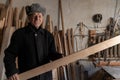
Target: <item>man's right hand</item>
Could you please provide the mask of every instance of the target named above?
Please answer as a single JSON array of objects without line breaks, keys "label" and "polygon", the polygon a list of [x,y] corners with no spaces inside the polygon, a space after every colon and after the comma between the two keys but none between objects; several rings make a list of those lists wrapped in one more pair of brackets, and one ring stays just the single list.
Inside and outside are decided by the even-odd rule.
[{"label": "man's right hand", "polygon": [[19,75],[17,73],[13,75],[9,77],[8,76],[8,80],[20,80],[19,77]]}]

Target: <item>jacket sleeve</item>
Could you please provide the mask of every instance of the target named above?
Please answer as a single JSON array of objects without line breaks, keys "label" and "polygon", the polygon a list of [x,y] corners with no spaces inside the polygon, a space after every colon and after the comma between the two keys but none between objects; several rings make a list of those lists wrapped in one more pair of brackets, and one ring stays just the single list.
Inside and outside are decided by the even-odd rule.
[{"label": "jacket sleeve", "polygon": [[4,63],[6,72],[6,76],[9,77],[16,73],[18,73],[18,71],[16,67],[16,63],[14,62],[16,62],[16,58],[18,55],[19,50],[18,50],[20,47],[21,42],[20,44],[20,38],[17,32],[14,32],[11,38],[10,43],[8,47],[9,48],[6,48],[4,52],[5,54],[4,59]]},{"label": "jacket sleeve", "polygon": [[55,43],[53,36],[51,35],[50,39],[48,40],[50,40],[49,45],[49,56],[51,60],[55,60],[61,58],[62,58],[62,54],[57,52],[56,50]]}]

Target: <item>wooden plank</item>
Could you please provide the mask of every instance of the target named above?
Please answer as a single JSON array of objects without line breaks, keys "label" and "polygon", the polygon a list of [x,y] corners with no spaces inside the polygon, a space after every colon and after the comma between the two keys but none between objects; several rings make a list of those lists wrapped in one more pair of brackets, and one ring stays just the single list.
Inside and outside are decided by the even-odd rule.
[{"label": "wooden plank", "polygon": [[5,20],[5,18],[2,18],[4,19],[0,20],[0,29],[2,30],[4,26]]},{"label": "wooden plank", "polygon": [[12,26],[13,16],[13,9],[14,8],[10,7],[8,13],[8,18],[6,18],[7,20],[7,27],[11,27]]},{"label": "wooden plank", "polygon": [[118,53],[118,58],[120,58],[120,44],[118,44],[117,51],[118,49],[117,55]]},{"label": "wooden plank", "polygon": [[5,7],[1,9],[0,12],[0,20],[4,18],[5,17],[7,12],[7,7],[6,9]]},{"label": "wooden plank", "polygon": [[69,54],[73,53],[73,51],[71,41],[70,29],[67,29],[67,41],[68,39],[67,43],[68,41],[68,46]]},{"label": "wooden plank", "polygon": [[12,3],[13,5],[13,0],[9,0],[8,3],[9,1],[7,9],[8,11],[8,17],[6,18],[7,20],[7,27],[11,27],[12,26],[13,16],[13,10]]},{"label": "wooden plank", "polygon": [[1,3],[0,4],[0,9],[5,7],[5,4]]},{"label": "wooden plank", "polygon": [[20,80],[25,80],[38,75],[46,72],[61,66],[64,65],[68,64],[72,62],[76,61],[85,57],[93,54],[100,51],[110,47],[116,45],[120,43],[120,36],[116,36],[118,37],[115,37],[100,43],[95,45],[88,48],[75,53],[64,57],[64,58],[59,59],[52,62],[36,68],[25,72],[20,74],[20,76],[19,74]]},{"label": "wooden plank", "polygon": [[118,49],[117,51],[117,45],[113,47],[114,58],[115,57],[116,59],[118,55],[117,54]]},{"label": "wooden plank", "polygon": [[[101,52],[102,51],[98,52],[98,55],[97,53],[99,60],[101,57]],[[101,36],[99,36],[98,39],[98,43],[102,42],[101,41]]]},{"label": "wooden plank", "polygon": [[5,30],[4,34],[2,35],[4,35],[3,38],[1,49],[0,54],[1,52],[0,59],[0,80],[3,80],[4,78],[4,74],[5,72],[3,64],[4,65],[3,63],[4,51],[6,47],[7,47],[9,43],[10,37],[14,31],[16,29],[13,27],[7,27]]},{"label": "wooden plank", "polygon": [[[76,80],[76,78],[75,75],[76,77],[75,72],[76,74],[75,69],[75,63],[71,63],[67,65],[68,70],[68,74],[69,80]],[[69,53],[68,51],[69,55],[73,53],[72,42],[71,34],[70,29],[67,29],[67,37],[68,47]]]},{"label": "wooden plank", "polygon": [[47,15],[46,19],[46,23],[45,28],[47,30],[51,33],[53,32],[52,24],[51,23],[51,19],[50,15]]},{"label": "wooden plank", "polygon": [[74,48],[74,35],[72,27],[70,30],[71,36],[71,41],[73,52],[75,51]]},{"label": "wooden plank", "polygon": [[[55,27],[54,34],[55,42],[56,44],[56,48],[59,53],[63,53],[62,48],[61,42],[60,35],[58,32],[57,27]],[[58,73],[57,71],[58,77],[57,75],[58,78],[56,79],[61,80],[61,79],[64,80],[64,77],[65,78],[66,78],[66,71],[66,70],[64,66],[61,67],[60,67],[57,69]],[[65,80],[68,80],[66,79]],[[64,75],[65,75],[65,76],[64,76]]]},{"label": "wooden plank", "polygon": [[55,70],[52,70],[53,80],[58,80],[58,76],[57,69],[53,69]]},{"label": "wooden plank", "polygon": [[17,29],[18,28],[18,24],[19,16],[19,8],[16,7],[14,10],[13,15],[14,15],[13,18],[13,27],[14,25]]}]

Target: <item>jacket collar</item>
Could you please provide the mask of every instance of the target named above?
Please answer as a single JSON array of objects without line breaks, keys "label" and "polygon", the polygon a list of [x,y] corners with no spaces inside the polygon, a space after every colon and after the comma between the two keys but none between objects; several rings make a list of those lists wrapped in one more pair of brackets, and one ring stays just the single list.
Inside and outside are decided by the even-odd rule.
[{"label": "jacket collar", "polygon": [[36,33],[40,33],[39,32],[43,34],[44,34],[44,31],[41,26],[37,29],[38,28],[34,28],[36,27],[34,26],[30,23],[28,23],[28,26],[32,32]]}]

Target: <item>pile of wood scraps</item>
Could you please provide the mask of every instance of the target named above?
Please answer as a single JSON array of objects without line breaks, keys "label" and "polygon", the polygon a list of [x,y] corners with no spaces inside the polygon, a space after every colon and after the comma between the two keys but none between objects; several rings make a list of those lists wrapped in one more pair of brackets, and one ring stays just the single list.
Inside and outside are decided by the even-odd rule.
[{"label": "pile of wood scraps", "polygon": [[1,75],[0,73],[0,79],[3,80],[5,79],[5,73],[4,75],[5,72],[3,64],[4,65],[3,63],[4,51],[7,46],[8,46],[9,42],[10,39],[12,34],[15,30],[15,27],[12,26],[12,22],[13,24],[12,19],[13,19],[12,16],[13,18],[12,13],[12,5],[11,7],[12,3],[12,0],[8,0],[8,4],[7,5],[3,4],[0,4],[0,71]]}]

